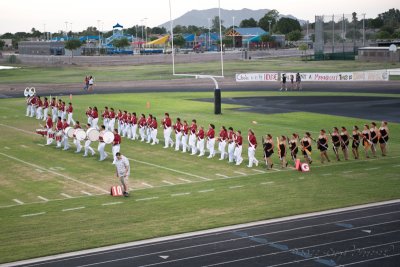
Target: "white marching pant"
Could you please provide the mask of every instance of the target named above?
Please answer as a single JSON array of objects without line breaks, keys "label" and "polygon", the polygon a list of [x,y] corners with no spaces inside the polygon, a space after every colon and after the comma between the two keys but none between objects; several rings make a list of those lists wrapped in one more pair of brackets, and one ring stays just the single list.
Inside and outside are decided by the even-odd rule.
[{"label": "white marching pant", "polygon": [[93,118],[90,116],[88,116],[87,121],[88,124],[92,126],[92,124]]},{"label": "white marching pant", "polygon": [[99,130],[98,123],[98,118],[93,118],[92,121],[91,127],[96,129]]},{"label": "white marching pant", "polygon": [[117,123],[118,134],[122,135],[121,134],[122,130],[122,126],[120,120],[118,120]]},{"label": "white marching pant", "polygon": [[215,138],[211,138],[213,139],[209,139],[207,142],[207,147],[210,153],[210,155],[212,158],[215,154],[215,150],[214,152],[215,149],[214,147],[215,145]]},{"label": "white marching pant", "polygon": [[188,148],[187,141],[188,143],[188,135],[183,134],[182,139],[182,148],[183,146],[182,151],[185,152],[186,152]]},{"label": "white marching pant", "polygon": [[34,117],[36,114],[36,107],[33,105],[31,105],[31,108],[30,117]]},{"label": "white marching pant", "polygon": [[199,155],[202,156],[205,154],[204,141],[204,139],[201,139],[197,141],[197,148],[200,152]]},{"label": "white marching pant", "polygon": [[151,137],[153,141],[152,144],[155,145],[153,144],[158,144],[159,142],[158,138],[157,140],[157,136],[158,130],[156,129],[152,129],[151,132]]},{"label": "white marching pant", "polygon": [[197,153],[196,140],[196,135],[192,133],[191,133],[189,137],[189,147],[191,148],[192,154],[196,154]]},{"label": "white marching pant", "polygon": [[108,129],[113,132],[115,128],[115,118],[111,118],[113,119],[109,119]]},{"label": "white marching pant", "polygon": [[43,111],[43,120],[44,122],[47,118],[48,116],[48,108],[45,108]]},{"label": "white marching pant", "polygon": [[90,140],[86,140],[85,143],[84,152],[84,156],[87,156],[89,150],[90,151],[92,155],[92,157],[95,153],[94,149],[90,146],[91,142]]},{"label": "white marching pant", "polygon": [[253,163],[257,165],[258,165],[258,161],[255,157],[255,148],[251,146],[248,149],[249,164],[248,167],[252,167],[253,165]]},{"label": "white marching pant", "polygon": [[108,128],[109,130],[108,126],[109,128],[109,119],[108,118],[104,118],[103,121],[103,125],[107,131]]},{"label": "white marching pant", "polygon": [[57,120],[57,117],[58,113],[57,112],[57,108],[53,107],[55,108],[52,108],[52,118],[54,124]]},{"label": "white marching pant", "polygon": [[138,125],[136,124],[132,124],[131,129],[131,136],[132,140],[136,140],[137,138],[137,129]]},{"label": "white marching pant", "polygon": [[107,145],[103,142],[99,142],[98,149],[98,151],[100,155],[100,161],[104,160],[107,157],[107,153],[105,151],[105,145]]},{"label": "white marching pant", "polygon": [[168,127],[164,129],[164,136],[165,146],[163,147],[168,147],[171,143],[172,145],[172,141],[171,136],[172,131],[171,127]]},{"label": "white marching pant", "polygon": [[228,144],[228,156],[229,162],[234,162],[235,158],[235,142],[232,142]]},{"label": "white marching pant", "polygon": [[240,165],[243,160],[242,155],[241,157],[242,153],[242,146],[240,145],[241,146],[236,146],[234,152],[234,156],[236,160],[236,164],[239,165]]},{"label": "white marching pant", "polygon": [[132,124],[128,123],[130,124],[126,124],[126,134],[128,139],[130,139],[132,134]]},{"label": "white marching pant", "polygon": [[141,138],[141,141],[144,141],[145,139],[145,128],[143,127],[139,127],[139,134]]},{"label": "white marching pant", "polygon": [[67,118],[67,115],[65,111],[63,111],[62,114],[62,120],[63,120]]},{"label": "white marching pant", "polygon": [[220,141],[219,144],[219,150],[221,154],[221,157],[219,158],[224,159],[225,157],[225,155],[226,151],[225,153],[226,141],[224,140],[222,141]]},{"label": "white marching pant", "polygon": [[150,143],[151,142],[152,134],[152,129],[149,127],[146,128],[147,143]]},{"label": "white marching pant", "polygon": [[27,105],[26,110],[26,116],[30,116],[31,109],[31,105]]},{"label": "white marching pant", "polygon": [[175,141],[176,139],[175,144],[175,149],[177,152],[180,148],[180,146],[182,135],[182,133],[180,132],[176,133],[175,134]]},{"label": "white marching pant", "polygon": [[72,121],[73,125],[75,125],[75,121],[73,119],[73,113],[68,113],[67,120],[67,122],[70,126]]},{"label": "white marching pant", "polygon": [[112,148],[113,160],[113,164],[115,164],[117,159],[116,154],[116,153],[120,152],[120,144],[116,144],[118,145],[113,145]]},{"label": "white marching pant", "polygon": [[36,119],[40,119],[38,120],[42,119],[42,112],[43,108],[42,107],[38,107],[36,113]]},{"label": "white marching pant", "polygon": [[74,141],[74,142],[76,146],[76,153],[80,153],[82,148],[81,141],[80,141],[75,138]]},{"label": "white marching pant", "polygon": [[64,149],[66,150],[70,148],[68,141],[68,135],[66,134],[63,135],[63,140],[62,140],[64,145]]}]

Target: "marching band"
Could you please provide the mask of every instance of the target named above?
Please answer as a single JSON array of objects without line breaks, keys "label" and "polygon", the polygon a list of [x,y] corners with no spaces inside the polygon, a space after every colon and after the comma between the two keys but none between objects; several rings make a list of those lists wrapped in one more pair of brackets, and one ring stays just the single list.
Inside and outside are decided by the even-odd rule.
[{"label": "marching band", "polygon": [[[104,161],[108,156],[104,149],[107,144],[112,144],[113,164],[116,160],[116,155],[120,150],[122,137],[132,140],[137,140],[155,145],[160,142],[157,138],[159,126],[156,117],[151,114],[147,116],[142,113],[138,119],[136,113],[118,110],[117,115],[113,108],[105,107],[101,114],[102,122],[99,129],[98,122],[99,114],[96,106],[90,107],[86,110],[87,121],[86,130],[82,129],[79,122],[73,120],[73,109],[71,101],[66,108],[65,102],[52,97],[50,103],[46,97],[42,100],[35,94],[26,95],[26,116],[46,121],[45,129],[37,129],[36,133],[46,136],[46,145],[51,145],[55,139],[57,148],[70,149],[68,139],[73,139],[73,143],[76,147],[75,153],[79,153],[84,149],[84,157],[96,154],[95,150],[90,146],[92,142],[98,142],[99,161]],[[331,143],[336,160],[340,161],[341,152],[345,160],[349,160],[349,154],[350,140],[352,140],[351,148],[354,159],[360,159],[358,150],[360,145],[364,146],[365,158],[369,158],[369,150],[375,158],[379,144],[383,156],[387,156],[387,144],[389,140],[389,130],[387,121],[383,121],[379,129],[375,122],[364,125],[364,129],[360,132],[358,126],[354,126],[350,135],[344,126],[340,128],[334,127],[328,136],[325,130],[321,129],[317,140],[313,139],[309,131],[300,139],[298,133],[293,133],[290,138],[284,135],[276,138],[276,147],[271,133],[263,136],[262,141],[265,162],[268,169],[272,169],[274,164],[272,158],[275,147],[282,168],[286,168],[288,164],[286,157],[289,152],[292,160],[296,161],[299,150],[308,164],[312,164],[312,143],[315,142],[320,153],[321,163],[330,162],[328,154],[329,143]],[[222,126],[216,137],[215,124],[210,124],[206,133],[204,127],[197,125],[197,121],[193,119],[190,125],[178,117],[173,126],[169,113],[165,113],[160,126],[163,130],[164,142],[164,148],[174,147],[176,151],[187,152],[200,157],[205,155],[205,147],[209,152],[208,158],[213,158],[215,154],[215,142],[217,142],[221,160],[227,159],[229,163],[241,164],[243,160],[242,155],[243,138],[240,130],[236,130]],[[257,139],[253,130],[249,128],[247,137],[248,145],[248,157],[249,161],[247,167],[251,168],[254,163],[257,167],[259,162],[255,156],[257,145]],[[175,136],[175,142],[173,142],[171,136],[173,131]],[[82,148],[81,141],[85,141]]]}]

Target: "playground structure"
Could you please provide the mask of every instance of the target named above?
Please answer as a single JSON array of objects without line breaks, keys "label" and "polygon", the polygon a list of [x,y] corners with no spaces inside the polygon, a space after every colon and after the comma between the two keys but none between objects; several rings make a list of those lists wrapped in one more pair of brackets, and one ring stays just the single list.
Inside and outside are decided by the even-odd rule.
[{"label": "playground structure", "polygon": [[118,23],[117,24],[113,26],[113,35],[105,39],[103,45],[100,38],[100,41],[99,46],[102,48],[106,49],[106,53],[109,54],[133,54],[133,52],[132,45],[122,48],[117,48],[113,45],[115,40],[124,39],[124,38],[128,40],[131,44],[135,41],[136,41],[132,35],[130,35],[124,34],[123,26]]}]

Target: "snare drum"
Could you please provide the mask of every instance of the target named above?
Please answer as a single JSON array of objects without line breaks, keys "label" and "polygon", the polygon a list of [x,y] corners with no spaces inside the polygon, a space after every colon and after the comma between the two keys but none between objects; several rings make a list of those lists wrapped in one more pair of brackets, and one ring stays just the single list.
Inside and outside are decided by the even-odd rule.
[{"label": "snare drum", "polygon": [[57,131],[57,134],[56,132],[55,137],[56,141],[61,141],[62,139],[63,132],[60,130],[61,131]]},{"label": "snare drum", "polygon": [[47,135],[47,130],[45,129],[36,129],[36,133],[42,135],[43,136]]},{"label": "snare drum", "polygon": [[95,128],[90,128],[86,131],[86,135],[89,140],[93,142],[94,141],[98,141],[99,139],[99,135],[100,135],[99,131]]},{"label": "snare drum", "polygon": [[70,138],[71,138],[75,137],[73,136],[75,129],[72,127],[67,127],[64,129],[64,133]]},{"label": "snare drum", "polygon": [[86,132],[83,130],[79,128],[80,129],[75,129],[74,133],[74,137],[79,141],[83,141],[86,137]]},{"label": "snare drum", "polygon": [[102,141],[107,144],[111,144],[114,140],[114,136],[113,132],[109,131],[106,131],[102,132],[100,136]]}]

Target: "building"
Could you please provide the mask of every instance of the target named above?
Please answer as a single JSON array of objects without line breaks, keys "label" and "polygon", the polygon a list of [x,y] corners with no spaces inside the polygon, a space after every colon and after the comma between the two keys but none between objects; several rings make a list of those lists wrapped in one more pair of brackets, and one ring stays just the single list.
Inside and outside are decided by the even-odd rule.
[{"label": "building", "polygon": [[32,41],[31,41],[22,41],[18,43],[18,50],[20,54],[29,55],[64,55],[65,53],[64,42],[57,41],[55,42]]},{"label": "building", "polygon": [[389,47],[361,47],[363,48],[358,48],[358,60],[363,61],[387,62],[399,62],[400,60],[400,51],[398,50],[394,52],[389,51]]},{"label": "building", "polygon": [[12,39],[0,39],[0,40],[4,41],[4,50],[11,49],[12,47]]},{"label": "building", "polygon": [[250,28],[238,28],[230,29],[225,35],[225,37],[230,37],[234,39],[234,47],[243,47],[243,46],[248,44],[260,42],[263,35],[267,35],[268,33],[261,28],[259,27],[252,27]]}]

